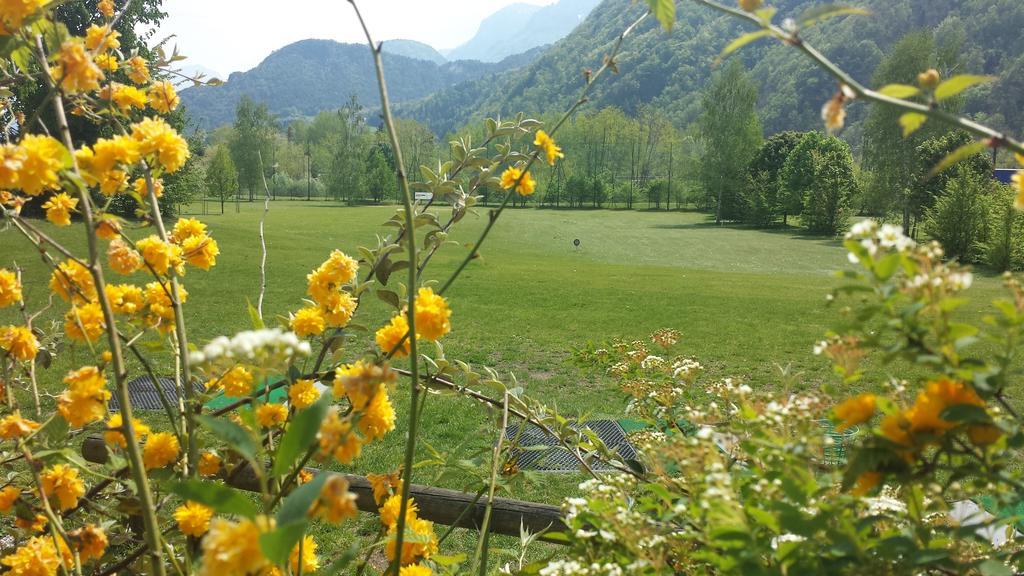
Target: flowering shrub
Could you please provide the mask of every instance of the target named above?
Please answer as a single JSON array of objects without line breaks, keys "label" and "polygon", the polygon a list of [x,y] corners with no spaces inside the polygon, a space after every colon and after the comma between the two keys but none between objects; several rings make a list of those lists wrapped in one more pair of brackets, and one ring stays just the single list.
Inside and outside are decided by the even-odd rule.
[{"label": "flowering shrub", "polygon": [[[1012,537],[1014,518],[950,516],[955,503],[987,497],[996,510],[1018,505],[1022,474],[1013,464],[1024,436],[1016,409],[1006,396],[1024,324],[1024,288],[1007,275],[1008,298],[996,301],[982,328],[956,321],[956,314],[973,279],[970,271],[944,261],[938,244],[917,245],[896,227],[866,220],[855,225],[845,239],[850,259],[861,268],[842,275],[851,281],[829,297],[844,318],[844,329],[815,346],[814,352],[831,360],[840,385],[828,385],[820,392],[781,395],[757,392],[732,380],[706,381],[696,360],[669,354],[677,340],[660,331],[651,337],[659,351],[640,341],[611,343],[608,347],[581,351],[582,359],[616,377],[629,398],[628,414],[650,425],[639,437],[646,473],[641,481],[624,474],[579,485],[584,497],[565,501],[574,555],[541,569],[540,574],[661,574],[666,572],[879,574],[960,573],[1004,574],[1016,570],[1023,545]],[[837,403],[833,397],[863,383],[862,362],[871,356],[893,365],[915,365],[914,377],[869,385],[878,392],[853,395]]]}]

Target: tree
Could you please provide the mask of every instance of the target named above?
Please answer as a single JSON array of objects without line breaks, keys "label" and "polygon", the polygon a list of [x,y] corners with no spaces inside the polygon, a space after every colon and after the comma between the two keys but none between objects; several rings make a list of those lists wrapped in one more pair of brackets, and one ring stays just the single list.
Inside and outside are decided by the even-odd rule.
[{"label": "tree", "polygon": [[998,186],[992,195],[990,201],[990,212],[989,216],[990,232],[988,241],[985,245],[985,262],[999,272],[1014,269],[1020,269],[1024,256],[1024,220],[1014,206],[1015,192],[1011,186]]},{"label": "tree", "polygon": [[[892,209],[898,209],[902,214],[904,233],[910,234],[913,211],[911,192],[915,176],[919,171],[915,150],[927,137],[928,126],[905,138],[899,123],[900,112],[892,108],[873,105],[865,121],[863,139],[863,167],[873,175],[865,203],[876,213],[883,214]],[[931,34],[926,32],[916,32],[907,35],[896,43],[874,73],[872,84],[879,87],[893,83],[916,84],[917,75],[930,68],[933,62],[934,43]]]},{"label": "tree", "polygon": [[787,224],[788,214],[796,214],[802,210],[802,196],[791,198],[785,194],[786,190],[781,178],[781,173],[790,154],[799,144],[804,136],[803,132],[787,131],[776,134],[765,140],[750,163],[748,170],[748,186],[745,198],[746,213],[745,220],[758,226],[772,226],[780,213],[783,218],[783,225]]},{"label": "tree", "polygon": [[851,202],[857,191],[857,182],[854,172],[854,163],[848,144],[832,135],[823,140],[819,146],[811,152],[811,163],[814,175],[812,184],[804,198],[804,207],[801,216],[803,225],[812,233],[833,236],[839,234],[846,228]]},{"label": "tree", "polygon": [[948,182],[943,194],[937,199],[933,207],[926,211],[924,223],[924,231],[942,245],[946,255],[965,263],[973,262],[978,259],[988,235],[989,197],[995,185],[989,177],[981,177],[964,170]]},{"label": "tree", "polygon": [[383,201],[391,191],[396,190],[395,170],[388,161],[385,150],[391,150],[382,143],[372,149],[366,163],[366,184],[374,202],[379,203]]},{"label": "tree", "polygon": [[[908,200],[912,221],[916,223],[923,216],[925,211],[934,205],[936,199],[947,189],[949,182],[957,177],[963,170],[979,178],[987,177],[992,174],[993,167],[990,159],[986,153],[978,153],[961,161],[952,167],[935,175],[931,174],[932,169],[951,153],[974,140],[965,131],[953,131],[948,133],[930,138],[921,143],[915,151],[918,170]],[[916,232],[916,224],[910,232]]]},{"label": "tree", "polygon": [[701,167],[701,174],[706,193],[716,201],[716,222],[739,219],[742,215],[741,193],[746,183],[747,166],[756,153],[761,141],[761,129],[755,110],[757,99],[757,89],[738,59],[733,59],[723,72],[716,74],[703,99],[703,113],[700,120],[701,133],[706,145]]},{"label": "tree", "polygon": [[805,134],[797,145],[788,155],[779,176],[782,200],[784,208],[784,214],[797,214],[803,211],[805,198],[812,188],[816,177],[816,164],[815,153],[823,144],[825,137],[821,132],[813,131]]},{"label": "tree", "polygon": [[205,175],[206,188],[211,194],[220,198],[222,214],[224,210],[225,199],[238,192],[238,175],[230,153],[226,147],[218,145],[213,153]]},{"label": "tree", "polygon": [[[232,160],[237,170],[239,187],[247,189],[251,202],[255,188],[262,185],[262,180],[267,174],[261,172],[259,159],[261,154],[263,158],[271,158],[275,129],[274,121],[265,104],[257,104],[247,97],[243,97],[237,106],[233,137],[229,144]],[[264,171],[269,167],[264,166]]]}]

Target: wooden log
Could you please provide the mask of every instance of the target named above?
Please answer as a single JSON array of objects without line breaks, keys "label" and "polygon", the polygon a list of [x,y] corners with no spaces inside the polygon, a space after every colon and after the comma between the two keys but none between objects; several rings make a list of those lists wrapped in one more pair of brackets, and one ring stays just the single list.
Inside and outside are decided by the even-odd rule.
[{"label": "wooden log", "polygon": [[[476,494],[435,487],[413,484],[410,488],[410,494],[415,500],[419,509],[418,516],[438,524],[478,530],[482,525],[486,507],[485,497],[477,498]],[[519,537],[521,527],[533,534],[545,530],[549,533],[563,533],[568,530],[558,506],[504,498],[495,498],[492,507],[490,532],[497,534]],[[343,474],[349,482],[351,492],[355,493],[357,506],[360,511],[378,514],[378,508],[373,498],[372,487],[365,476]],[[95,436],[86,437],[81,448],[83,456],[88,462],[105,463],[108,457],[107,448],[102,438]],[[229,486],[248,491],[259,491],[258,483],[252,470],[243,470],[231,479]],[[542,539],[561,544],[565,543],[563,539]],[[314,468],[306,468],[310,473],[317,474],[321,470]],[[466,506],[471,506],[470,510],[464,514]]]}]

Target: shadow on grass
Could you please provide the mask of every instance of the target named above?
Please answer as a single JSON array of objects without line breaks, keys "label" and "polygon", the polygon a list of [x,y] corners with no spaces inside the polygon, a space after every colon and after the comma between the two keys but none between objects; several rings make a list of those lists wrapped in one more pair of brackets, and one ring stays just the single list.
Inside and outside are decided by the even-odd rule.
[{"label": "shadow on grass", "polygon": [[716,223],[710,215],[705,221],[675,224],[655,224],[650,227],[654,229],[673,230],[702,229],[714,229],[718,228],[732,230],[757,232],[785,236],[790,239],[812,241],[827,246],[838,247],[842,246],[842,239],[838,237],[815,235],[794,226],[785,226],[781,225],[768,228],[762,228],[736,222],[730,222]]}]

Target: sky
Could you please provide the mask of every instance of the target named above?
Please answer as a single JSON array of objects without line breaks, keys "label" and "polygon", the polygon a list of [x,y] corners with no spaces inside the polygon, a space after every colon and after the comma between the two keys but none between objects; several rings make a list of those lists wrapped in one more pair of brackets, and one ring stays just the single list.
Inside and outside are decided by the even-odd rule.
[{"label": "sky", "polygon": [[[164,0],[163,9],[168,14],[153,41],[175,34],[169,45],[175,45],[189,59],[181,63],[183,68],[201,67],[226,79],[229,73],[253,68],[274,50],[296,41],[309,38],[332,39],[342,42],[364,42],[364,37],[348,1],[344,0]],[[376,41],[401,38],[422,41],[440,50],[454,48],[472,37],[483,19],[501,8],[514,3],[551,4],[555,0],[361,0],[358,4]]]}]

